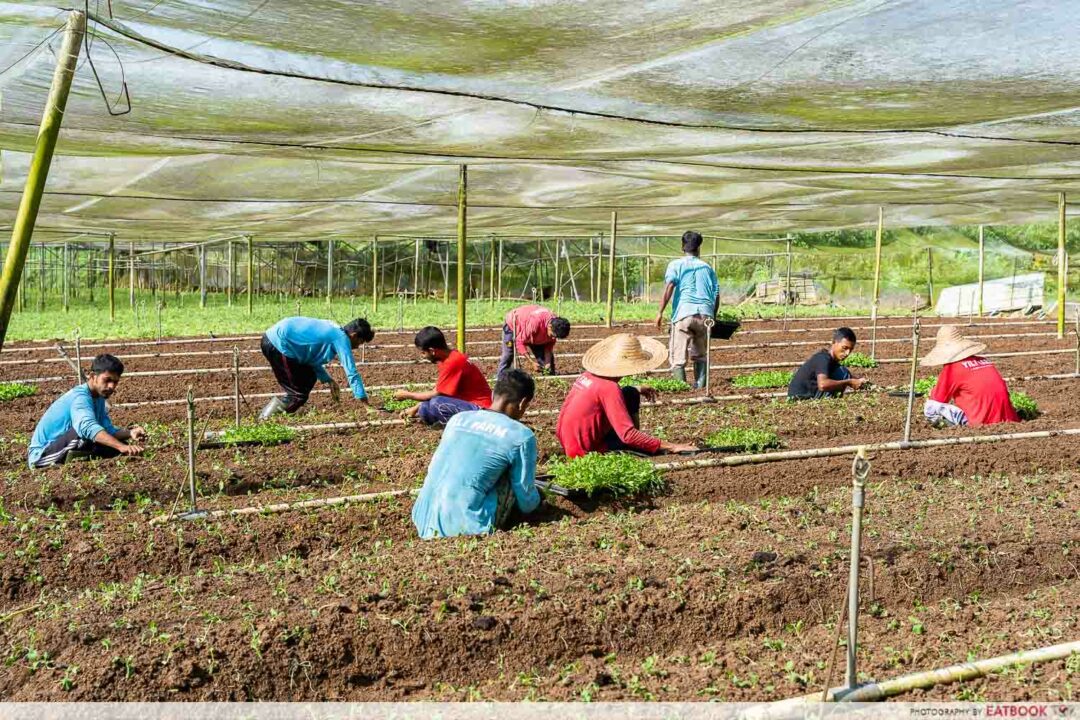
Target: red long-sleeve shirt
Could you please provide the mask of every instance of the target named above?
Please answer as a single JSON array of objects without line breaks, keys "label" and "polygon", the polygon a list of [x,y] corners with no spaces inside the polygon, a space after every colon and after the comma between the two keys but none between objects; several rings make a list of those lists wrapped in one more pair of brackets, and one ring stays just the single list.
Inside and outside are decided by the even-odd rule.
[{"label": "red long-sleeve shirt", "polygon": [[930,399],[943,403],[951,403],[964,411],[970,427],[1007,422],[1019,422],[1020,418],[1011,403],[1006,383],[992,362],[980,356],[974,356],[944,365],[929,395]]},{"label": "red long-sleeve shirt", "polygon": [[527,345],[554,346],[556,339],[549,334],[549,323],[557,316],[548,309],[538,305],[526,305],[511,310],[505,317],[505,323],[514,334],[517,355],[525,356],[527,352]]},{"label": "red long-sleeve shirt", "polygon": [[592,452],[603,452],[609,449],[604,438],[613,430],[622,443],[633,449],[652,454],[659,450],[662,441],[635,428],[628,412],[619,386],[615,381],[586,372],[579,376],[567,395],[557,420],[556,435],[568,457],[573,458]]}]

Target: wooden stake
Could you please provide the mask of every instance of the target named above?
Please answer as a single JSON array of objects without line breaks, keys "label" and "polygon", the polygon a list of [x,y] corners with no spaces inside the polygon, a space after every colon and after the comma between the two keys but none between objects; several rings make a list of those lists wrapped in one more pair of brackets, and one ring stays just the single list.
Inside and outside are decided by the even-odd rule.
[{"label": "wooden stake", "polygon": [[1067,202],[1065,192],[1060,192],[1059,197],[1058,258],[1057,318],[1057,324],[1058,338],[1063,340],[1065,328],[1065,306],[1067,277],[1065,272],[1066,264],[1066,212]]},{"label": "wooden stake", "polygon": [[115,238],[114,234],[110,232],[108,246],[108,287],[109,299],[110,321],[115,321]]},{"label": "wooden stake", "polygon": [[467,225],[467,165],[460,165],[459,172],[457,232],[457,349],[463,354],[466,350],[466,279],[467,245],[466,241]]},{"label": "wooden stake", "polygon": [[376,313],[378,308],[378,237],[373,235],[371,244],[372,264],[372,314]]},{"label": "wooden stake", "polygon": [[497,243],[496,239],[493,235],[491,239],[489,265],[490,269],[489,296],[489,301],[492,306],[496,301],[496,265]]},{"label": "wooden stake", "polygon": [[[643,280],[644,284],[643,292],[645,300],[647,303],[652,301],[650,284],[651,266],[651,237],[646,236],[646,256],[644,262]],[[714,240],[714,255],[715,253],[715,238]]]},{"label": "wooden stake", "polygon": [[934,307],[934,295],[933,272],[933,251],[932,247],[927,247],[927,258],[929,305],[931,311]]},{"label": "wooden stake", "polygon": [[195,404],[193,386],[189,385],[186,398],[187,410],[187,475],[191,507],[192,512],[197,509],[195,463]]},{"label": "wooden stake", "polygon": [[982,318],[984,311],[984,226],[980,224],[978,234],[978,315]]},{"label": "wooden stake", "polygon": [[327,302],[329,305],[332,301],[333,289],[333,275],[334,269],[333,265],[334,257],[334,243],[333,239],[327,239]]},{"label": "wooden stake", "polygon": [[559,306],[561,302],[560,288],[561,282],[561,274],[559,260],[559,256],[561,244],[561,240],[557,238],[555,240],[554,273],[554,289],[553,287],[554,298],[557,306]]},{"label": "wooden stake", "polygon": [[253,309],[254,284],[253,280],[254,274],[254,258],[253,235],[246,235],[247,249],[247,277],[246,281],[247,293],[247,312],[249,316],[252,315]]},{"label": "wooden stake", "polygon": [[129,244],[129,260],[128,264],[129,276],[129,305],[134,311],[135,305],[135,244],[132,240]]},{"label": "wooden stake", "polygon": [[496,293],[497,301],[501,301],[503,297],[502,286],[503,258],[503,239],[499,237],[498,244],[498,275]]},{"label": "wooden stake", "polygon": [[606,327],[611,328],[613,323],[614,303],[615,259],[617,236],[617,211],[612,211],[611,216],[611,237],[608,257],[607,278],[607,288]]},{"label": "wooden stake", "polygon": [[62,260],[63,270],[62,293],[63,309],[65,313],[69,312],[70,298],[70,282],[69,259],[69,243],[64,240]]},{"label": "wooden stake", "polygon": [[872,321],[871,357],[876,359],[876,333],[877,319],[880,291],[880,278],[884,215],[883,207],[879,207],[879,215],[875,243],[875,259],[871,316]]},{"label": "wooden stake", "polygon": [[233,368],[234,390],[234,426],[239,427],[241,423],[240,394],[240,352],[238,346],[233,346]]},{"label": "wooden stake", "polygon": [[904,430],[903,440],[908,443],[911,439],[911,426],[914,403],[916,377],[919,358],[920,332],[920,325],[916,311],[913,316],[912,337],[912,354]]},{"label": "wooden stake", "polygon": [[418,297],[420,293],[420,238],[414,239],[414,259],[412,285],[413,285],[413,304],[416,305],[418,301]]}]

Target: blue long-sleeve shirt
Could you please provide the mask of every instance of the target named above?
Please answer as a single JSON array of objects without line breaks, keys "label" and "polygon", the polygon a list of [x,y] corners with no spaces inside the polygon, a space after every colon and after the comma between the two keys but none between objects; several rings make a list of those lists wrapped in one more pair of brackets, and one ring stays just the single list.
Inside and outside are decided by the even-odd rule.
[{"label": "blue long-sleeve shirt", "polygon": [[329,321],[303,317],[290,317],[280,321],[266,331],[266,336],[274,347],[285,356],[302,364],[313,366],[319,380],[326,383],[332,379],[323,366],[336,355],[344,371],[355,398],[364,400],[367,396],[363,381],[355,366],[351,344],[348,336],[341,327]]},{"label": "blue long-sleeve shirt", "polygon": [[93,397],[87,384],[83,383],[68,391],[52,403],[36,426],[30,441],[28,451],[28,461],[31,468],[41,456],[46,446],[74,429],[80,438],[92,440],[103,430],[114,436],[117,430],[112,423],[103,397]]},{"label": "blue long-sleeve shirt", "polygon": [[463,535],[478,535],[493,532],[498,506],[498,484],[508,482],[521,512],[532,512],[541,502],[535,483],[537,445],[535,436],[529,428],[503,414],[488,410],[460,412],[448,422],[412,511],[412,519],[421,537],[425,539]]}]

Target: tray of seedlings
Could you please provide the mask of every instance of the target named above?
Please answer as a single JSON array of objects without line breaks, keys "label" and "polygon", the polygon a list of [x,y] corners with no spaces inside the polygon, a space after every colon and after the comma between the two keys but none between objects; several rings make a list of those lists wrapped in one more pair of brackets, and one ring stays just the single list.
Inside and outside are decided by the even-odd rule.
[{"label": "tray of seedlings", "polygon": [[628,497],[657,494],[665,488],[663,472],[646,459],[627,453],[614,452],[610,453],[591,453],[572,459],[559,458],[549,463],[547,473],[536,476],[536,486],[546,492],[575,500],[604,495],[615,497]]},{"label": "tray of seedlings", "polygon": [[285,425],[274,422],[261,422],[252,424],[245,424],[230,427],[199,443],[199,449],[206,449],[245,446],[271,446],[291,442],[297,434],[295,430]]}]

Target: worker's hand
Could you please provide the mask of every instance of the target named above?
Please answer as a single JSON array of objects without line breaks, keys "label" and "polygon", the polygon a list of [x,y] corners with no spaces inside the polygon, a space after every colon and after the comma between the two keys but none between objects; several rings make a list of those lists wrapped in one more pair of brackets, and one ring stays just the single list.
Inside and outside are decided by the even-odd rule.
[{"label": "worker's hand", "polygon": [[534,360],[533,365],[534,365],[535,373],[540,375],[545,374],[545,366],[539,361]]},{"label": "worker's hand", "polygon": [[408,392],[405,390],[395,390],[392,396],[394,400],[403,400],[408,399]]},{"label": "worker's hand", "polygon": [[867,378],[851,378],[849,381],[850,385],[854,390],[858,390],[862,388],[867,382]]},{"label": "worker's hand", "polygon": [[658,313],[655,319],[655,325],[658,330],[662,329],[663,321],[663,312]]},{"label": "worker's hand", "polygon": [[148,436],[145,430],[140,426],[133,426],[129,431],[131,439],[137,442],[142,442],[146,440]]},{"label": "worker's hand", "polygon": [[416,419],[418,415],[419,409],[419,405],[417,405],[404,409],[400,414],[401,418],[408,422]]},{"label": "worker's hand", "polygon": [[652,387],[642,386],[638,388],[640,394],[643,399],[649,402],[655,402],[657,398],[657,390]]},{"label": "worker's hand", "polygon": [[331,398],[334,403],[340,403],[340,387],[335,380],[331,379],[328,384]]},{"label": "worker's hand", "polygon": [[119,450],[121,454],[128,456],[135,456],[140,455],[144,452],[144,448],[142,446],[133,444],[125,444]]},{"label": "worker's hand", "polygon": [[666,443],[666,442],[662,444],[661,449],[669,453],[673,453],[694,452],[700,449],[695,445],[689,444],[680,444]]}]

